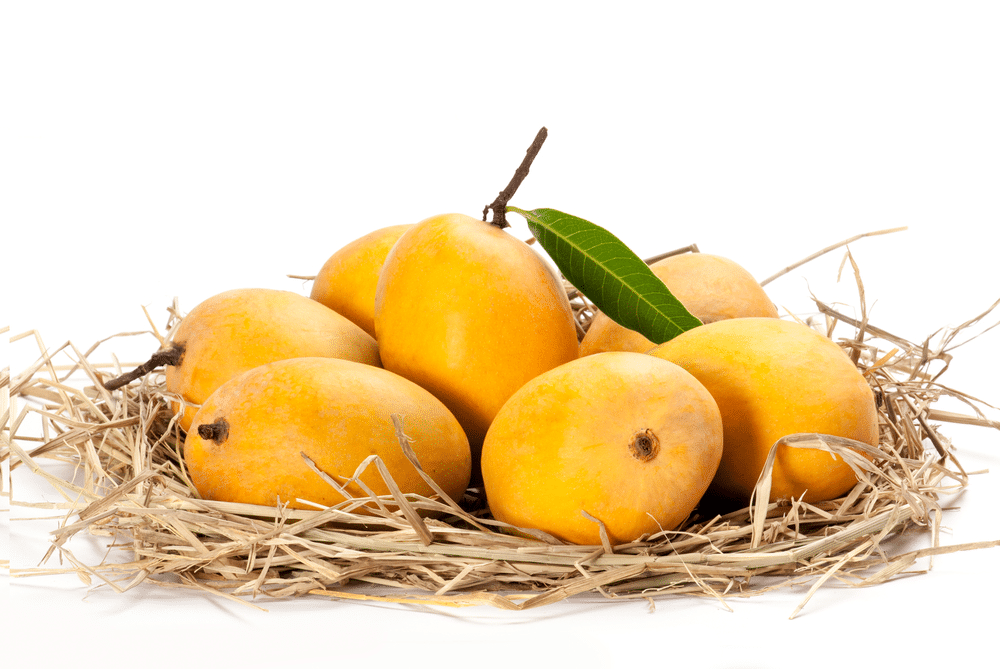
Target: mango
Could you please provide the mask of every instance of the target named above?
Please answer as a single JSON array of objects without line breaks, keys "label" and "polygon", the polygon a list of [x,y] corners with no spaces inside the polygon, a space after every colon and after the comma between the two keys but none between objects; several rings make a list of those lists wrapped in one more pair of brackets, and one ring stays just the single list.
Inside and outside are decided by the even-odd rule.
[{"label": "mango", "polygon": [[376,287],[381,268],[389,251],[402,234],[413,226],[405,224],[380,228],[355,240],[333,253],[323,265],[313,282],[310,298],[321,303],[346,317],[374,338],[374,307]]},{"label": "mango", "polygon": [[384,367],[427,388],[452,411],[465,430],[473,451],[475,480],[481,443],[496,413],[517,389],[539,374],[578,357],[579,348],[575,320],[564,287],[556,273],[532,248],[498,227],[462,214],[446,214],[425,219],[401,236],[385,260],[377,286],[375,304],[375,331]]},{"label": "mango", "polygon": [[[651,350],[648,354],[678,364],[700,381],[715,398],[723,418],[724,450],[718,471],[708,493],[741,504],[748,503],[773,445],[784,436],[797,433],[815,433],[839,436],[876,447],[879,442],[878,414],[872,388],[842,348],[827,337],[798,322],[759,317],[724,320],[694,328]],[[801,498],[808,502],[827,501],[848,492],[857,482],[857,475],[843,459],[821,450],[780,445],[774,463],[770,500]]]},{"label": "mango", "polygon": [[494,517],[516,527],[542,530],[562,540],[580,544],[601,544],[601,523],[613,545],[678,527],[696,507],[718,468],[723,449],[723,425],[719,409],[706,388],[679,366],[651,356],[630,352],[605,352],[566,363],[529,381],[508,400],[492,423],[482,449],[482,468],[487,500]]},{"label": "mango", "polygon": [[[430,496],[435,494],[405,455],[396,432],[392,414],[402,417],[403,429],[422,469],[454,500],[460,501],[468,484],[471,470],[471,454],[463,429],[443,404],[422,388],[384,369],[342,359],[313,357],[284,360],[259,366],[223,384],[207,399],[195,417],[184,444],[184,460],[193,485],[204,499],[272,506],[280,502],[295,508],[315,508],[304,501],[330,507],[346,499],[302,458],[304,453],[320,470],[343,487],[366,458],[377,454],[402,492]],[[360,478],[377,495],[389,495],[388,487],[372,462]],[[354,482],[346,488],[353,497],[367,497],[363,489]]]}]

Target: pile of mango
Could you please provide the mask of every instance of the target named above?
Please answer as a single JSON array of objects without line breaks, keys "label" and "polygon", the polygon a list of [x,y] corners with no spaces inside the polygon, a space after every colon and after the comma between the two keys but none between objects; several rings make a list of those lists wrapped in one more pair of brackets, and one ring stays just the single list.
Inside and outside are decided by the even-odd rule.
[{"label": "pile of mango", "polygon": [[[803,324],[782,319],[758,282],[733,260],[699,253],[671,256],[651,266],[675,296],[704,323],[659,346],[597,312],[583,339],[560,276],[534,248],[497,226],[464,215],[450,214],[371,232],[334,253],[315,277],[311,297],[272,289],[236,289],[214,296],[189,311],[172,335],[165,389],[185,438],[184,463],[199,496],[256,505],[322,508],[355,497],[390,494],[378,467],[384,466],[402,492],[461,500],[470,485],[482,488],[493,517],[514,527],[540,530],[566,541],[585,544],[622,543],[681,526],[705,496],[747,504],[773,444],[785,435],[804,432],[836,435],[874,446],[878,443],[878,417],[871,387],[839,345]],[[781,447],[774,462],[771,497],[815,501],[841,496],[858,483],[853,469],[840,458],[821,450]],[[400,434],[434,485],[429,484],[403,451]]]}]

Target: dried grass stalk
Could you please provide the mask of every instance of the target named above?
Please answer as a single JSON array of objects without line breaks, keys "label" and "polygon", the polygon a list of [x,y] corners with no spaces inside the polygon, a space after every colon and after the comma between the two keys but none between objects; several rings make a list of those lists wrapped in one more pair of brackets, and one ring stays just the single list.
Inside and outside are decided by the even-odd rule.
[{"label": "dried grass stalk", "polygon": [[[8,461],[10,456],[10,434],[9,429],[10,407],[9,403],[10,381],[10,372],[9,367],[1,367],[0,372],[0,463]],[[0,510],[0,514],[6,519],[9,515],[9,488],[6,481],[7,475],[5,468],[0,473]],[[0,572],[7,573],[10,566],[9,559],[3,555],[0,559]],[[7,335],[9,331],[9,326],[2,326],[0,330],[0,335]]]},{"label": "dried grass stalk", "polygon": [[[718,598],[759,594],[778,586],[813,582],[794,614],[830,579],[858,587],[878,584],[912,571],[918,559],[944,553],[1000,545],[1000,541],[951,546],[940,546],[941,497],[957,494],[970,482],[947,438],[931,423],[941,421],[1000,427],[982,413],[986,403],[941,385],[929,365],[949,359],[955,334],[986,317],[994,307],[945,336],[939,347],[911,343],[869,325],[865,314],[858,323],[816,300],[830,333],[843,324],[855,328],[851,336],[840,339],[874,389],[879,402],[882,438],[878,448],[823,435],[790,435],[781,441],[797,448],[820,448],[844,457],[857,471],[860,483],[839,499],[812,505],[796,499],[767,503],[771,472],[765,470],[751,506],[718,514],[699,510],[680,529],[642,537],[627,545],[570,546],[537,531],[532,539],[505,532],[506,526],[490,517],[480,490],[470,489],[463,500],[450,500],[439,488],[431,498],[401,493],[377,457],[365,462],[357,472],[374,465],[390,484],[391,496],[353,498],[334,481],[346,498],[336,506],[307,511],[200,500],[186,475],[181,454],[183,436],[173,421],[161,375],[155,374],[112,393],[100,387],[104,372],[71,344],[43,356],[22,375],[0,379],[11,392],[9,439],[3,455],[15,467],[28,467],[63,494],[62,503],[34,505],[62,514],[44,563],[57,554],[68,567],[12,570],[14,576],[68,572],[123,592],[143,582],[210,592],[253,606],[247,598],[304,596],[455,606],[486,605],[524,611],[592,591],[614,600],[691,595]],[[67,545],[80,532],[107,537],[109,551],[126,559],[85,565]],[[892,556],[887,540],[911,529],[930,533],[930,548]],[[569,287],[581,332],[586,329],[594,307]],[[970,416],[936,409],[932,405],[946,395],[957,398],[971,408]],[[64,479],[42,467],[41,459],[74,464],[76,476]],[[419,470],[402,422],[394,418],[401,447]],[[358,583],[398,589],[398,596],[358,592]],[[166,338],[155,332],[162,344],[180,319],[175,302]],[[22,428],[30,414],[42,423],[40,433]],[[69,373],[85,377],[89,384],[70,383]],[[68,357],[68,365],[57,367],[57,356]]]}]

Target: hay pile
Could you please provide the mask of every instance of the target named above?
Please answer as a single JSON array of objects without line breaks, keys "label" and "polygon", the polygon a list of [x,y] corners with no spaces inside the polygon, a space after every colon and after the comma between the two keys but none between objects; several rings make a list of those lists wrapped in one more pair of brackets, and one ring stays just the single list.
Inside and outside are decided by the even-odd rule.
[{"label": "hay pile", "polygon": [[[856,467],[860,483],[844,497],[815,505],[791,500],[768,504],[769,475],[762,476],[751,507],[718,513],[701,508],[680,530],[658,533],[627,545],[574,546],[541,534],[535,540],[509,534],[489,516],[481,490],[470,489],[462,500],[401,495],[348,499],[335,507],[310,511],[199,500],[185,473],[181,452],[183,439],[167,406],[162,375],[156,373],[113,393],[100,384],[122,370],[116,366],[100,366],[70,344],[43,356],[29,369],[10,380],[10,440],[4,455],[13,467],[28,467],[63,494],[65,517],[43,562],[59,561],[65,568],[13,569],[14,576],[69,571],[122,592],[144,582],[203,590],[246,603],[266,597],[312,596],[460,606],[486,604],[505,609],[530,609],[582,593],[598,592],[609,598],[657,598],[669,595],[749,596],[790,584],[813,583],[795,614],[828,579],[859,586],[875,585],[902,574],[927,555],[999,545],[1000,541],[952,546],[940,546],[941,499],[966,487],[970,479],[934,422],[960,422],[1000,428],[982,413],[985,403],[942,385],[930,365],[949,361],[949,347],[960,330],[980,322],[998,305],[941,338],[940,344],[911,343],[871,326],[864,315],[858,322],[817,301],[822,326],[831,337],[846,326],[852,334],[837,338],[874,388],[880,411],[881,442],[879,448],[819,435],[793,435],[784,440],[796,447],[825,449],[841,455]],[[83,532],[108,538],[109,557],[98,564],[86,564],[69,549],[70,539]],[[892,555],[887,540],[910,529],[929,533],[930,548]],[[567,285],[583,333],[594,308]],[[950,395],[970,407],[966,416],[935,409],[935,402]],[[76,475],[65,479],[44,468],[43,460],[73,463]],[[181,318],[175,302],[165,336],[152,329],[163,344]],[[406,448],[405,424],[396,423],[401,447]],[[862,458],[846,446],[864,450],[873,460]],[[41,428],[27,429],[31,417]]]}]

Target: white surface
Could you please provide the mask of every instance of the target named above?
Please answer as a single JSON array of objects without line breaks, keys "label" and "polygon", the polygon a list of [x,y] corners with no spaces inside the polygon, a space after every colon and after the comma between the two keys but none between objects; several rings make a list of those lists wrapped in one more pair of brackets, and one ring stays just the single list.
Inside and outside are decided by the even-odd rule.
[{"label": "white surface", "polygon": [[[505,3],[484,9],[470,3],[277,3],[87,3],[5,4],[0,29],[5,104],[0,107],[3,245],[7,278],[0,319],[15,334],[36,328],[50,347],[71,340],[82,349],[112,333],[147,329],[143,305],[161,326],[173,296],[186,308],[221,290],[248,285],[308,292],[308,284],[285,275],[315,273],[334,249],[370,230],[453,210],[477,216],[505,185],[539,127],[546,125],[550,136],[512,205],[561,209],[606,226],[644,256],[690,244],[737,260],[760,279],[834,242],[859,233],[904,225],[909,231],[860,241],[850,247],[863,273],[872,324],[914,340],[977,315],[1000,297],[993,232],[1000,216],[996,187],[1000,173],[1000,9],[993,3],[867,3],[627,3],[615,11],[583,3]],[[944,660],[988,648],[1000,589],[993,577],[1000,552],[995,549],[939,557],[931,573],[864,590],[824,587],[796,620],[788,620],[804,589],[731,602],[732,613],[710,600],[662,600],[652,614],[644,602],[616,604],[590,597],[521,615],[481,608],[447,611],[320,601],[260,602],[268,613],[187,592],[141,587],[125,595],[84,588],[74,576],[15,579],[5,596],[18,645],[49,647],[57,630],[64,652],[105,662],[112,633],[118,657],[150,649],[166,661],[224,649],[232,659],[278,659],[299,648],[341,661],[364,653],[407,665],[512,662],[533,657],[628,662],[684,657],[702,666],[825,666],[856,658]],[[1000,539],[1000,432],[948,427],[967,470],[986,469],[946,516],[945,543]],[[776,302],[794,311],[810,310],[808,289],[824,300],[858,304],[852,276],[836,282],[840,250],[768,285]],[[997,329],[958,351],[946,382],[998,404]],[[12,567],[34,566],[43,554],[49,523],[19,520],[36,512],[14,506],[11,522]],[[128,362],[144,360],[156,342],[146,335],[99,348]],[[40,499],[50,492],[19,471],[14,499]],[[8,346],[14,374],[35,358],[31,341]],[[529,237],[523,221],[512,215],[513,235]]]}]

